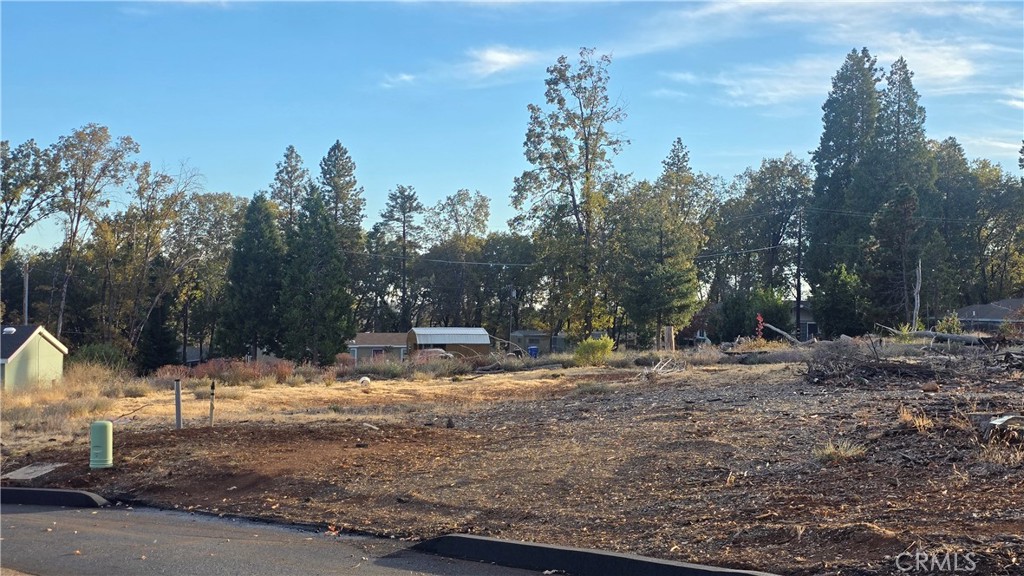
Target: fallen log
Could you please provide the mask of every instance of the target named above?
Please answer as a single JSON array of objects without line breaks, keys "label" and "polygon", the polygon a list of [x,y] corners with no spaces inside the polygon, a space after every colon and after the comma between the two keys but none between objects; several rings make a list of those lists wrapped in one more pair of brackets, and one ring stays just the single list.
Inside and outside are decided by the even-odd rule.
[{"label": "fallen log", "polygon": [[784,331],[779,329],[768,323],[763,323],[763,326],[783,336],[790,342],[796,345],[801,345],[802,343],[796,338]]}]

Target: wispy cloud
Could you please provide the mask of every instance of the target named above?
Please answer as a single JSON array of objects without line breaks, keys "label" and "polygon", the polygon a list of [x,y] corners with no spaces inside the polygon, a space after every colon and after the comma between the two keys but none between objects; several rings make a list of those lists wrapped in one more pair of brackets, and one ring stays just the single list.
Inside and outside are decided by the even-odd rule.
[{"label": "wispy cloud", "polygon": [[384,79],[380,84],[381,87],[389,89],[404,86],[408,86],[412,84],[416,81],[416,76],[406,73],[400,73],[392,75],[390,74],[385,75]]},{"label": "wispy cloud", "polygon": [[691,84],[697,84],[702,81],[693,73],[689,72],[662,72],[660,75],[672,81],[680,83]]},{"label": "wispy cloud", "polygon": [[652,91],[651,95],[657,98],[677,100],[685,100],[691,98],[691,94],[685,91],[666,88],[659,88]]},{"label": "wispy cloud", "polygon": [[986,157],[990,158],[1015,154],[1021,148],[1021,141],[1020,132],[1015,133],[982,135],[973,136],[969,135],[958,135],[957,140],[967,148],[970,156]]},{"label": "wispy cloud", "polygon": [[419,72],[386,75],[380,85],[384,88],[396,88],[407,86],[444,82],[454,83],[460,87],[474,87],[490,85],[502,81],[513,73],[543,61],[547,57],[539,52],[527,49],[510,47],[505,45],[493,45],[485,47],[465,50],[465,58],[454,62],[439,64]]},{"label": "wispy cloud", "polygon": [[998,99],[997,102],[1015,108],[1024,110],[1024,88],[1020,88],[1016,89],[1008,89],[1004,91],[1004,95],[1008,98]]},{"label": "wispy cloud", "polygon": [[[692,84],[698,81],[720,86],[724,101],[739,106],[770,106],[786,104],[808,95],[822,96],[828,92],[830,79],[842,62],[837,53],[866,45],[884,68],[903,56],[915,74],[915,86],[932,96],[970,93],[995,95],[1006,90],[1007,66],[1020,65],[1019,29],[1022,10],[1007,3],[921,2],[843,2],[829,3],[756,1],[673,6],[641,21],[636,33],[620,40],[616,55],[627,57],[758,36],[767,24],[774,28],[787,26],[813,44],[803,55],[796,55],[793,62],[770,65],[735,65],[712,73],[704,72],[699,79],[691,73],[668,73],[661,75],[672,82]],[[1019,96],[999,101],[1017,107]],[[955,25],[956,21],[969,22],[982,28]],[[944,25],[921,28],[927,22],[940,22]]]},{"label": "wispy cloud", "polygon": [[[828,92],[831,76],[836,66],[834,59],[823,57],[806,57],[790,62],[767,65],[750,65],[740,66],[712,75],[701,77],[689,72],[667,72],[660,75],[676,83],[691,85],[706,84],[717,86],[721,90],[723,103],[735,106],[746,107],[786,104],[808,97],[818,97]],[[664,89],[663,95],[672,94],[672,89]]]},{"label": "wispy cloud", "polygon": [[837,66],[832,58],[816,57],[806,57],[791,62],[773,65],[744,66],[719,74],[710,80],[714,84],[720,86],[731,104],[739,106],[765,106],[789,103],[807,97],[819,97],[828,92],[831,76]]},{"label": "wispy cloud", "polygon": [[468,51],[469,62],[465,64],[466,69],[473,75],[482,78],[490,76],[495,74],[512,70],[537,62],[540,56],[537,52],[521,49],[516,49],[501,45],[497,45],[481,49],[472,49]]}]

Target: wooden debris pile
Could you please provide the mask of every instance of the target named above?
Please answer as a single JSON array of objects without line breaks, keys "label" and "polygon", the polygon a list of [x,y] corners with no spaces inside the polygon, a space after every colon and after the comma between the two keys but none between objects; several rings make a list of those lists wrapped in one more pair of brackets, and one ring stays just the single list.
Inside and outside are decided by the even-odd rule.
[{"label": "wooden debris pile", "polygon": [[816,383],[829,382],[835,384],[867,383],[868,380],[885,377],[920,380],[930,380],[945,374],[946,370],[928,365],[900,361],[834,356],[826,356],[807,360],[808,371],[806,377],[808,382]]},{"label": "wooden debris pile", "polygon": [[1024,370],[1024,352],[1008,352],[1000,355],[996,355],[993,359],[993,366],[1006,371],[1015,370]]},{"label": "wooden debris pile", "polygon": [[670,373],[682,371],[684,368],[671,358],[661,358],[652,366],[645,367],[636,377],[637,380],[644,381],[656,381],[659,376]]}]

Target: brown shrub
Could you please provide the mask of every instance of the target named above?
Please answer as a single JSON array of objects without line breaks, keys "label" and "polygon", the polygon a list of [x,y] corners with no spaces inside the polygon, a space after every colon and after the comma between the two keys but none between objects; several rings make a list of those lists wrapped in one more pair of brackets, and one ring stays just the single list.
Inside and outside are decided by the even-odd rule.
[{"label": "brown shrub", "polygon": [[336,354],[336,364],[348,368],[353,368],[355,365],[355,358],[350,354],[346,352]]}]

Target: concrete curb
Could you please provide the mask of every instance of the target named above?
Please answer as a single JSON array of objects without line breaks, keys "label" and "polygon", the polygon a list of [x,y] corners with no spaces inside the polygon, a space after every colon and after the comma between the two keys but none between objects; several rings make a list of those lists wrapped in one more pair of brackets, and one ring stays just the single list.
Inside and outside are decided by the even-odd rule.
[{"label": "concrete curb", "polygon": [[0,501],[4,504],[18,504],[44,506],[57,506],[83,508],[96,508],[111,505],[108,501],[100,496],[90,492],[77,490],[30,488],[0,487]]},{"label": "concrete curb", "polygon": [[508,567],[539,571],[558,570],[574,576],[629,576],[639,574],[647,576],[777,576],[770,573],[722,568],[656,559],[636,555],[605,552],[595,550],[527,543],[469,535],[454,534],[439,537],[416,544],[412,548],[418,551],[461,559],[492,563]]}]

